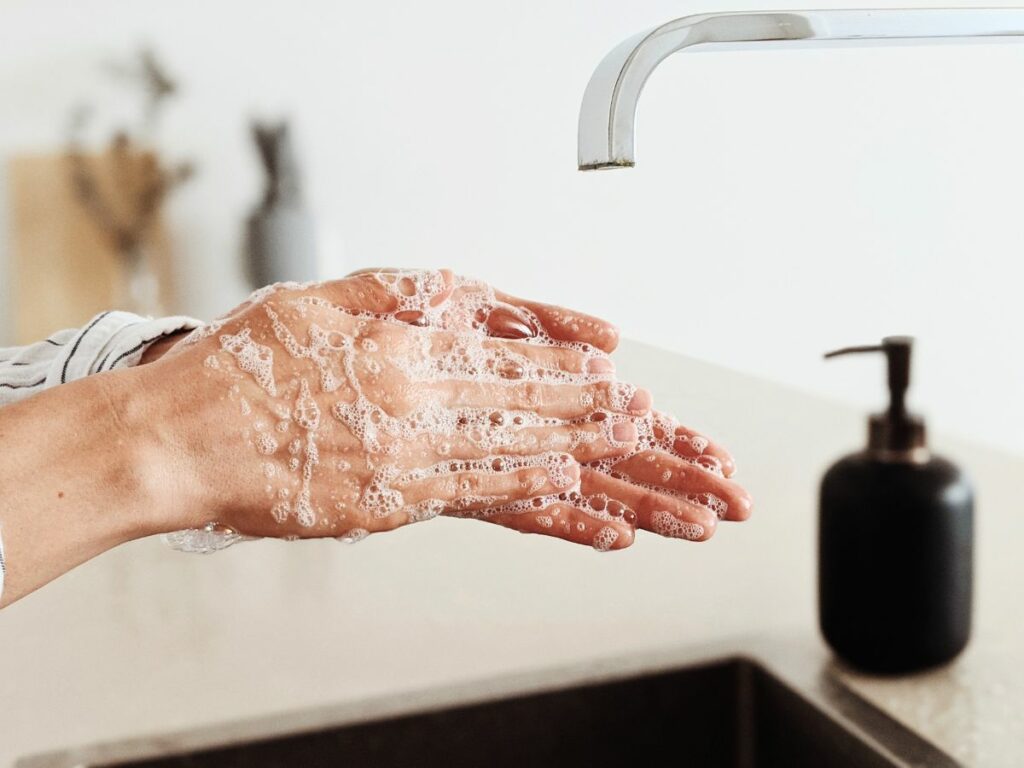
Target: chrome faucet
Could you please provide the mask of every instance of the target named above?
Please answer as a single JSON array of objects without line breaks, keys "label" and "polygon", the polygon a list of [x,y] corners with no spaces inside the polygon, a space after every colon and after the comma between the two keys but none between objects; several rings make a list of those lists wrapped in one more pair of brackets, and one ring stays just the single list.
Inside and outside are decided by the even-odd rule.
[{"label": "chrome faucet", "polygon": [[693,48],[774,47],[787,43],[830,44],[841,41],[871,41],[1003,37],[1010,38],[1024,36],[1024,8],[972,9],[944,9],[780,11],[700,14],[680,18],[629,38],[610,52],[596,68],[586,89],[580,111],[578,141],[578,162],[580,170],[632,167],[635,163],[635,122],[637,105],[642,88],[655,68],[672,53]]}]

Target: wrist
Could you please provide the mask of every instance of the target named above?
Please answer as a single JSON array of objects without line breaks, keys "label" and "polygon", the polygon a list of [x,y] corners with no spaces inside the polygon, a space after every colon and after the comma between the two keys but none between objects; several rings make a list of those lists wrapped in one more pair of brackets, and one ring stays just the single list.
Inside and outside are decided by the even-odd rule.
[{"label": "wrist", "polygon": [[[169,401],[161,382],[140,367],[90,377],[96,387],[102,390],[107,412],[105,422],[112,438],[105,441],[115,449],[108,452],[106,473],[120,498],[132,500],[130,519],[125,521],[128,527],[123,533],[129,539],[177,530],[195,525],[188,512],[202,507],[201,499],[196,498],[198,485],[192,482],[178,427],[182,415],[171,412],[166,406]],[[121,507],[128,513],[128,504]]]},{"label": "wrist", "polygon": [[18,599],[73,567],[119,544],[178,526],[175,510],[188,508],[169,488],[165,479],[166,455],[145,418],[147,397],[131,369],[95,375],[52,388],[0,409],[0,438],[14,449],[0,453],[0,521],[3,525],[6,566],[4,603]]}]

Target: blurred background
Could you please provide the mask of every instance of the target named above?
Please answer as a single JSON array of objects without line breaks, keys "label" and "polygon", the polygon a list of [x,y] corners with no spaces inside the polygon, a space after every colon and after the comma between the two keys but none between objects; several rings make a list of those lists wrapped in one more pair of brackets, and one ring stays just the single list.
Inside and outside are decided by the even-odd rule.
[{"label": "blurred background", "polygon": [[[335,277],[364,266],[451,267],[516,293],[585,310],[618,322],[626,336],[831,397],[881,407],[883,378],[876,364],[820,361],[823,350],[902,332],[920,337],[913,400],[936,427],[1024,453],[1024,356],[1020,351],[1024,176],[1024,45],[986,43],[673,56],[656,71],[640,104],[639,164],[634,170],[585,175],[576,170],[576,112],[589,74],[608,50],[634,31],[708,7],[670,0],[624,3],[613,0],[373,2],[193,0],[0,0],[0,344],[35,340],[110,306],[211,318],[236,304],[263,275]],[[715,10],[772,8],[776,3],[717,3]]]}]

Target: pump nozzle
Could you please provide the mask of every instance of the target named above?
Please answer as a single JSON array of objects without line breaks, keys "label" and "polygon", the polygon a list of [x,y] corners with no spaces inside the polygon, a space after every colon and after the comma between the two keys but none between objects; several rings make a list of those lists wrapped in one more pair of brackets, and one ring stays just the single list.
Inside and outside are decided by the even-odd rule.
[{"label": "pump nozzle", "polygon": [[857,353],[882,352],[887,357],[888,381],[890,403],[887,413],[872,416],[869,425],[869,449],[887,452],[903,452],[923,448],[925,444],[925,428],[922,420],[908,413],[905,400],[910,381],[911,354],[913,339],[908,336],[891,336],[883,339],[880,346],[856,346],[839,349],[825,354],[825,358]]}]

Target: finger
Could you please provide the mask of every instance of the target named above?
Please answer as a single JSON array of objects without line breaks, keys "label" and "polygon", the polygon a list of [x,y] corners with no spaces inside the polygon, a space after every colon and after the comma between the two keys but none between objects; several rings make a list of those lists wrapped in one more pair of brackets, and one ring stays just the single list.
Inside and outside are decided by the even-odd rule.
[{"label": "finger", "polygon": [[633,526],[624,520],[604,520],[595,518],[584,510],[565,502],[558,502],[523,512],[490,512],[476,518],[521,532],[551,536],[570,542],[593,547],[599,551],[619,550],[631,546],[636,535]]},{"label": "finger", "polygon": [[592,349],[586,351],[529,342],[504,340],[499,342],[485,342],[483,346],[487,349],[497,351],[500,357],[522,357],[530,363],[529,368],[537,370],[542,374],[546,372],[556,375],[565,373],[577,375],[602,376],[611,377],[615,369],[613,362],[606,354],[598,350]]},{"label": "finger", "polygon": [[514,340],[493,340],[463,333],[445,331],[433,334],[430,340],[430,352],[438,369],[465,377],[468,361],[471,372],[496,375],[509,380],[517,379],[578,384],[583,380],[591,381],[612,379],[615,367],[608,356],[596,349],[580,350]]},{"label": "finger", "polygon": [[596,411],[602,410],[633,415],[642,415],[648,411],[652,401],[649,391],[623,382],[599,382],[583,385],[537,383],[531,381],[503,384],[454,381],[427,384],[433,397],[448,398],[449,407],[467,407],[484,408],[497,406],[509,409],[530,411],[540,416],[571,420],[580,419]]},{"label": "finger", "polygon": [[741,521],[749,518],[752,508],[752,500],[749,494],[735,482],[673,455],[658,451],[644,451],[620,462],[613,467],[613,472],[626,478],[685,498],[692,503],[703,505],[715,511],[722,520]]},{"label": "finger", "polygon": [[613,352],[618,345],[619,333],[615,326],[604,320],[558,306],[523,300],[496,290],[495,295],[498,300],[527,311],[535,316],[544,330],[552,339],[568,342],[578,342],[590,345],[607,353]]},{"label": "finger", "polygon": [[637,527],[672,538],[682,538],[693,541],[704,541],[712,537],[716,529],[718,518],[712,510],[692,503],[684,499],[648,488],[583,467],[581,478],[581,492],[590,495],[603,494],[628,506],[635,514]]},{"label": "finger", "polygon": [[[531,313],[510,304],[493,299],[494,290],[485,283],[454,276],[449,269],[438,270],[443,275],[447,290],[438,293],[429,305],[435,307],[449,300],[455,305],[461,305],[463,297],[469,303],[478,305],[471,316],[456,313],[443,319],[439,326],[451,330],[476,330],[489,337],[505,339],[526,339],[538,336],[538,327],[535,319]],[[346,278],[371,278],[385,285],[399,280],[401,276],[411,274],[394,268],[368,268],[352,271]],[[407,293],[411,286],[407,280]]]},{"label": "finger", "polygon": [[550,452],[570,453],[579,463],[620,458],[636,451],[637,431],[633,422],[608,420],[543,426],[514,426],[514,415],[493,411],[487,416],[465,425],[453,436],[431,434],[424,437],[427,445],[421,445],[442,458],[465,459],[480,459],[491,455],[530,456]]},{"label": "finger", "polygon": [[661,450],[693,461],[709,471],[728,477],[735,472],[735,464],[731,456],[726,450],[695,431],[681,425],[670,415],[657,411],[653,411],[638,424],[640,431],[640,445],[653,450]]},{"label": "finger", "polygon": [[445,512],[482,510],[488,508],[532,499],[539,496],[560,494],[579,483],[580,465],[567,454],[548,454],[541,457],[530,457],[524,460],[513,457],[481,460],[443,462],[430,468],[409,473],[410,481],[400,479],[395,482],[395,487],[400,489],[406,507],[423,505],[430,501],[438,502],[435,508]]},{"label": "finger", "polygon": [[450,270],[403,271],[384,268],[359,270],[344,279],[326,282],[305,291],[305,295],[318,296],[345,310],[385,315],[393,315],[394,319],[416,325],[423,324],[425,310],[443,303],[449,298],[454,287],[454,278]]},{"label": "finger", "polygon": [[[619,335],[616,326],[601,319],[561,307],[516,298],[497,290],[493,293],[499,303],[484,310],[481,317],[474,318],[476,326],[493,338],[522,339],[536,336],[538,323],[546,334],[556,341],[584,343],[610,354],[617,347]],[[404,287],[405,296],[412,296],[419,288],[418,275],[438,274],[442,276],[445,289],[431,292],[430,306],[435,307],[451,298],[458,282],[448,269],[435,272],[407,272],[386,268],[356,270],[344,280],[326,284],[326,292],[334,295],[333,301],[346,308],[382,313],[395,312],[398,299],[388,287],[391,283]],[[421,314],[411,310],[395,318],[419,325],[423,319]],[[482,285],[471,281],[469,291],[478,291]],[[362,286],[348,281],[363,280]]]},{"label": "finger", "polygon": [[722,474],[727,478],[732,476],[735,472],[736,467],[732,456],[727,450],[699,433],[684,426],[677,426],[673,432],[672,450],[680,457],[694,460],[699,464],[710,471]]}]

